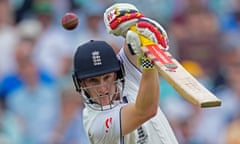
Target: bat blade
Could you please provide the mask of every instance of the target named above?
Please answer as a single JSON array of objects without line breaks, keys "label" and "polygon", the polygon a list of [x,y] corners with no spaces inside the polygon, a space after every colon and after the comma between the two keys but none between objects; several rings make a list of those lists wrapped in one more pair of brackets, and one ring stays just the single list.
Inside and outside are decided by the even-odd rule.
[{"label": "bat blade", "polygon": [[141,47],[141,48],[145,55],[150,58],[158,69],[161,76],[170,83],[180,95],[193,104],[203,108],[206,107],[216,107],[221,105],[221,100],[218,98],[205,87],[195,78],[172,56],[169,52],[162,49],[160,45],[154,44],[153,44],[145,46]]}]

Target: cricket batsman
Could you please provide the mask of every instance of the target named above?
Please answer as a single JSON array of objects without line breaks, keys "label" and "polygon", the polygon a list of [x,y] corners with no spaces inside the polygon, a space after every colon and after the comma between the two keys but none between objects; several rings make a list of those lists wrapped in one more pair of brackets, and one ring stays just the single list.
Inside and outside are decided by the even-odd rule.
[{"label": "cricket batsman", "polygon": [[[111,34],[123,36],[126,40],[125,46],[120,51],[117,56],[114,52],[112,47],[104,41],[98,41],[92,40],[79,46],[74,55],[74,66],[73,81],[77,90],[84,100],[85,106],[83,113],[83,122],[86,133],[91,144],[176,144],[178,143],[172,130],[165,116],[159,107],[159,77],[158,70],[154,67],[154,62],[149,60],[140,48],[143,43],[139,40],[138,32],[154,42],[160,44],[164,48],[168,48],[167,36],[165,31],[162,26],[155,21],[144,17],[135,6],[125,3],[119,3],[110,7],[105,11],[104,16],[105,24]],[[129,30],[132,25],[136,26],[136,32]]]}]

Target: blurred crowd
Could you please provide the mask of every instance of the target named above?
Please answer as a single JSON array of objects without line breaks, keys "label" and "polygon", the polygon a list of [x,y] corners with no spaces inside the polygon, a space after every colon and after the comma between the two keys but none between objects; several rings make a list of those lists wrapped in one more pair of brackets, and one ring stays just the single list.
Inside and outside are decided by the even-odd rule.
[{"label": "blurred crowd", "polygon": [[[166,115],[172,126],[180,144],[240,144],[240,24],[240,0],[133,0],[0,0],[0,144],[88,144],[82,123],[82,110],[84,106],[79,94],[75,92],[71,79],[72,69],[72,58],[76,48],[82,43],[91,39],[104,40],[111,44],[116,52],[123,46],[123,38],[113,36],[108,34],[103,22],[103,11],[115,2],[125,2],[134,4],[146,16],[156,20],[167,30],[170,42],[170,51],[182,64],[189,72],[218,97],[223,101],[221,107],[209,108],[199,108],[183,99],[164,79],[160,78],[161,93],[160,106]],[[61,25],[61,19],[65,12],[73,12],[79,15],[80,23],[76,30],[70,31],[64,30]]]}]

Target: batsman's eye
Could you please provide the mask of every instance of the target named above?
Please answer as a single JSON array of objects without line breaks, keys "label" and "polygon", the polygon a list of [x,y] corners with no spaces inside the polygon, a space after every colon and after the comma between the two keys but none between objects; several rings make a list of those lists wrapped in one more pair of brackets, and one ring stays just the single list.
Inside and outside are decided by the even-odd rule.
[{"label": "batsman's eye", "polygon": [[102,79],[105,81],[109,81],[113,79],[113,76],[109,75],[106,76]]},{"label": "batsman's eye", "polygon": [[95,86],[101,83],[100,82],[99,80],[94,78],[89,78],[91,79],[87,79],[85,82],[87,86]]},{"label": "batsman's eye", "polygon": [[85,81],[86,86],[96,86],[100,84],[108,84],[112,83],[115,79],[116,78],[116,74],[113,72],[111,73],[109,73],[104,75],[91,78],[87,78]]}]

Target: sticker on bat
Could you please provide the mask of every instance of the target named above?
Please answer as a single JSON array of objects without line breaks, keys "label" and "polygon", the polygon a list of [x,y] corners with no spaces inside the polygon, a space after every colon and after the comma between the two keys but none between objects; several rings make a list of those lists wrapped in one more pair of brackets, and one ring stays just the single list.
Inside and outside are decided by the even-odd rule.
[{"label": "sticker on bat", "polygon": [[168,56],[165,52],[165,51],[161,49],[158,45],[152,44],[154,45],[150,45],[146,46],[146,47],[155,58],[162,64],[166,67],[168,71],[176,71],[177,67],[177,65],[172,61],[171,57]]}]

